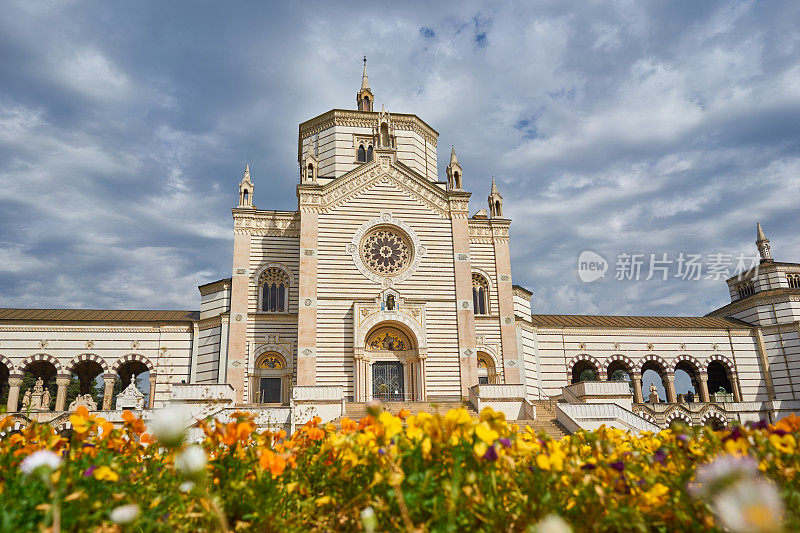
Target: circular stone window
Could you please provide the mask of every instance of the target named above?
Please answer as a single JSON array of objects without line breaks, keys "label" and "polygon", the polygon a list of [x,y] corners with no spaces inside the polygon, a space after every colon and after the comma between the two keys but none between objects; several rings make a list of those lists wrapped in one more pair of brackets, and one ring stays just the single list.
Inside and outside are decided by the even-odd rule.
[{"label": "circular stone window", "polygon": [[413,249],[407,237],[396,228],[389,226],[378,226],[367,233],[362,240],[360,246],[360,255],[365,266],[371,271],[383,277],[391,277],[396,276],[406,270],[413,261]]}]

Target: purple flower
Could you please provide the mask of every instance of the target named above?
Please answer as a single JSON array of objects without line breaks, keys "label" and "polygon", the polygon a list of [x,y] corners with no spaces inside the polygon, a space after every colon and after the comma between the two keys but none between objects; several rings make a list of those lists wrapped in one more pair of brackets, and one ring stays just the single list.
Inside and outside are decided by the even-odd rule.
[{"label": "purple flower", "polygon": [[511,446],[511,441],[507,438],[500,438],[499,441],[501,444],[507,448],[510,448]]},{"label": "purple flower", "polygon": [[610,462],[608,466],[618,471],[619,472],[623,472],[624,468],[624,463],[621,461],[617,461],[612,463],[611,464]]},{"label": "purple flower", "polygon": [[583,465],[582,465],[581,469],[584,470],[590,471],[595,469],[596,467],[596,465],[592,463],[587,463]]},{"label": "purple flower", "polygon": [[766,429],[768,425],[768,424],[766,420],[760,420],[757,422],[750,422],[749,424],[752,429]]},{"label": "purple flower", "polygon": [[85,477],[90,477],[97,468],[97,466],[93,465],[92,465],[83,472],[82,476]]},{"label": "purple flower", "polygon": [[663,465],[666,459],[667,455],[663,448],[659,448],[654,454],[653,457],[655,461]]},{"label": "purple flower", "polygon": [[740,427],[736,425],[730,432],[727,436],[723,438],[723,441],[725,441],[733,439],[734,440],[743,437],[743,434]]},{"label": "purple flower", "polygon": [[689,442],[689,438],[684,434],[678,434],[676,438],[680,441],[685,444]]},{"label": "purple flower", "polygon": [[385,450],[383,448],[379,448],[378,452],[381,456],[385,455]]},{"label": "purple flower", "polygon": [[490,446],[487,450],[483,457],[485,459],[489,461],[493,461],[497,459],[498,457],[497,453],[494,447],[495,446]]}]

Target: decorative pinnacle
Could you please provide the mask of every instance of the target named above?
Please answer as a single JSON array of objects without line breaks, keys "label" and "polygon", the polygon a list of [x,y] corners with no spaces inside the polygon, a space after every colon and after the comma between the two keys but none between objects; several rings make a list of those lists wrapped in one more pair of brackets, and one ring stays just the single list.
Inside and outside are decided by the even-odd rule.
[{"label": "decorative pinnacle", "polygon": [[451,145],[451,151],[450,164],[458,163],[457,157],[454,149],[454,145]]},{"label": "decorative pinnacle", "polygon": [[757,243],[760,242],[769,242],[769,240],[766,236],[759,222],[757,222]]},{"label": "decorative pinnacle", "polygon": [[246,169],[244,174],[244,178],[245,180],[250,181],[250,175],[249,166],[249,162],[246,162]]},{"label": "decorative pinnacle", "polygon": [[366,65],[367,59],[365,55],[364,54],[363,61],[364,65],[363,67],[362,84],[361,88],[362,90],[366,89],[369,90],[369,84],[367,75],[366,70]]},{"label": "decorative pinnacle", "polygon": [[498,191],[495,181],[495,177],[493,175],[492,180],[491,193],[489,193],[493,195],[495,194],[499,194]]}]

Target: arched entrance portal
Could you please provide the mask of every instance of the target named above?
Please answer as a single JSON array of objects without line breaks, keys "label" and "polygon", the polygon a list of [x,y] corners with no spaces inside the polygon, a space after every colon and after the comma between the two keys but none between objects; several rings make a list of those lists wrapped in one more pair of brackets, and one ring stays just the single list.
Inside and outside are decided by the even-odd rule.
[{"label": "arched entrance portal", "polygon": [[254,380],[253,387],[254,395],[253,402],[261,404],[281,404],[289,401],[289,387],[291,372],[284,357],[276,351],[266,351],[257,357],[253,376]]},{"label": "arched entrance portal", "polygon": [[377,400],[382,401],[424,401],[424,364],[419,355],[419,351],[413,335],[399,325],[392,323],[383,323],[372,328],[367,335],[362,355],[356,354],[356,382],[355,401]]}]

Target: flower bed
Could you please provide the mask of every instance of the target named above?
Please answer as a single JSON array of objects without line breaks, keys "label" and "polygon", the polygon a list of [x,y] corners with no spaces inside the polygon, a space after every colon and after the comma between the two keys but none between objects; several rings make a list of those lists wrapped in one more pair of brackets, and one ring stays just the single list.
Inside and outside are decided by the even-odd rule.
[{"label": "flower bed", "polygon": [[[122,430],[81,409],[70,417],[74,431],[67,440],[47,426],[33,424],[20,432],[5,434],[0,441],[0,531],[30,531],[52,526],[71,531],[111,531],[121,529],[152,531],[245,530],[266,531],[353,530],[462,531],[525,531],[545,520],[549,527],[566,527],[561,519],[579,531],[721,530],[766,531],[800,529],[797,439],[800,432],[800,418],[790,417],[770,426],[739,427],[716,432],[706,428],[684,428],[634,436],[611,428],[571,435],[557,442],[508,424],[501,414],[486,409],[476,421],[463,408],[440,415],[374,413],[358,422],[343,419],[339,428],[312,420],[289,438],[283,433],[257,433],[248,413],[238,413],[234,422],[202,421],[205,439],[197,444],[185,444],[179,424],[171,424],[169,413],[151,425],[156,436],[147,435],[145,424],[126,411]],[[0,422],[0,432],[9,430],[10,417]]]}]

